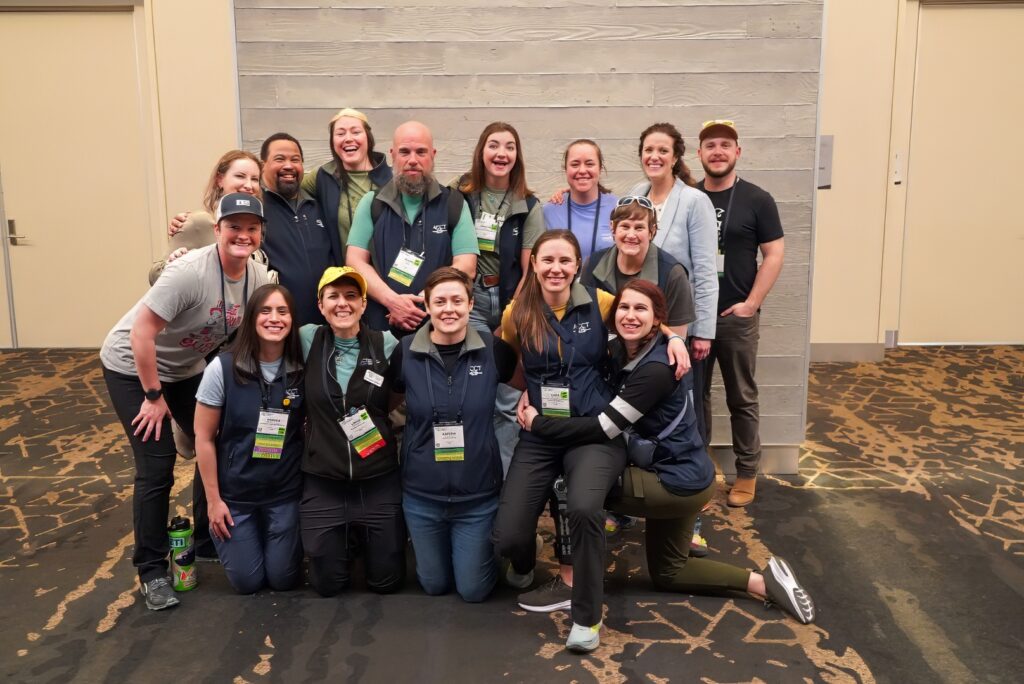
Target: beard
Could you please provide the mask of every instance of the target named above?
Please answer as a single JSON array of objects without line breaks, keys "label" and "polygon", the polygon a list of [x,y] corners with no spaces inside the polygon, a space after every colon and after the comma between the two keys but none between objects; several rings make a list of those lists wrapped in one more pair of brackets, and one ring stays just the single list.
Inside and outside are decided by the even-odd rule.
[{"label": "beard", "polygon": [[404,194],[417,197],[423,196],[429,183],[434,178],[431,174],[424,172],[417,178],[410,177],[400,173],[397,177],[396,182],[399,190]]},{"label": "beard", "polygon": [[300,178],[298,175],[295,180],[282,180],[279,176],[277,179],[277,192],[279,194],[287,199],[292,199],[298,194],[300,187]]},{"label": "beard", "polygon": [[715,178],[722,178],[728,176],[735,169],[736,162],[734,161],[725,168],[723,170],[717,171],[712,170],[709,166],[702,161],[702,165],[706,175]]}]

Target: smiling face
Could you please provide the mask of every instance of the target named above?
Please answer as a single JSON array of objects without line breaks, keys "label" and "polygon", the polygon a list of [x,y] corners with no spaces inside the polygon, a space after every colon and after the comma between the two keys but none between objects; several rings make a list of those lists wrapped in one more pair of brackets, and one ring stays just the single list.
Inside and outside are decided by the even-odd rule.
[{"label": "smiling face", "polygon": [[621,339],[628,344],[637,342],[646,338],[655,326],[659,324],[655,319],[653,304],[650,298],[636,290],[626,289],[622,293],[614,315],[616,330]]},{"label": "smiling face", "polygon": [[723,178],[729,175],[733,171],[741,153],[741,149],[737,142],[729,137],[721,137],[713,138],[709,137],[702,141],[698,150],[698,156],[707,175],[716,178]]},{"label": "smiling face", "polygon": [[243,193],[254,195],[259,191],[260,175],[259,167],[252,159],[243,158],[232,161],[224,175],[218,175],[216,183],[222,194]]},{"label": "smiling face", "polygon": [[250,214],[235,214],[222,218],[214,228],[215,237],[221,254],[233,259],[244,260],[249,258],[259,247],[261,242],[263,223],[258,217]]},{"label": "smiling face", "polygon": [[267,149],[267,158],[264,163],[263,182],[266,187],[289,199],[297,195],[304,171],[302,155],[298,145],[289,140],[274,140]]},{"label": "smiling face", "polygon": [[318,302],[318,308],[336,335],[343,332],[345,337],[351,337],[358,328],[359,321],[366,307],[366,303],[358,286],[349,279],[342,278],[325,286],[321,292]]},{"label": "smiling face", "polygon": [[547,295],[559,296],[565,293],[571,285],[579,267],[579,260],[576,252],[571,243],[563,239],[554,239],[547,241],[540,245],[535,254],[531,256],[531,262],[542,291]]},{"label": "smiling face", "polygon": [[627,217],[615,222],[612,227],[613,236],[616,247],[620,253],[632,257],[645,258],[650,248],[650,243],[654,233],[647,217],[643,216],[638,218]]},{"label": "smiling face", "polygon": [[644,138],[641,150],[641,163],[645,174],[651,181],[671,175],[673,166],[678,159],[674,152],[674,141],[669,135],[659,132],[652,132]]},{"label": "smiling face", "polygon": [[598,149],[588,143],[579,143],[569,148],[566,155],[566,179],[571,189],[579,195],[584,195],[596,188],[600,180],[601,164]]},{"label": "smiling face", "polygon": [[370,168],[369,159],[369,145],[364,122],[358,118],[345,116],[339,118],[333,123],[332,146],[342,161],[345,169],[350,171],[365,170]]},{"label": "smiling face", "polygon": [[280,342],[286,339],[292,327],[292,315],[283,295],[276,291],[269,295],[257,312],[255,323],[256,333],[260,340],[273,343]]},{"label": "smiling face", "polygon": [[488,136],[482,151],[482,157],[487,185],[494,188],[507,187],[510,174],[517,161],[518,153],[515,138],[510,131],[498,131]]},{"label": "smiling face", "polygon": [[447,337],[455,337],[466,330],[469,322],[469,314],[473,306],[473,301],[463,283],[453,280],[440,282],[432,288],[426,301],[426,307],[433,327],[435,331]]}]

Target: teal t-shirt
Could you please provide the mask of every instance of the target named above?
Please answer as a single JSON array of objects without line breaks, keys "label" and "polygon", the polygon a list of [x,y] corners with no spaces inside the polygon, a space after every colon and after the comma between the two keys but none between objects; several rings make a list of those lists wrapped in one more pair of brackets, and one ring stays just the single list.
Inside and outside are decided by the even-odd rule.
[{"label": "teal t-shirt", "polygon": [[[347,392],[347,386],[355,370],[358,359],[359,347],[357,338],[335,338],[335,347],[337,351],[335,371],[337,380],[343,392]],[[316,332],[320,326],[316,324],[306,324],[299,329],[304,361],[307,358]],[[385,331],[383,340],[385,357],[390,357],[399,341],[389,332]]]},{"label": "teal t-shirt", "polygon": [[[371,205],[376,193],[371,191],[365,194],[359,202],[353,215],[352,228],[348,237],[348,245],[370,250],[373,232],[373,226],[371,212]],[[452,256],[467,254],[479,255],[475,229],[468,205],[463,203],[462,211],[458,223],[451,234]],[[419,213],[423,198],[411,196],[401,193],[402,199],[407,217],[415,217]]]}]

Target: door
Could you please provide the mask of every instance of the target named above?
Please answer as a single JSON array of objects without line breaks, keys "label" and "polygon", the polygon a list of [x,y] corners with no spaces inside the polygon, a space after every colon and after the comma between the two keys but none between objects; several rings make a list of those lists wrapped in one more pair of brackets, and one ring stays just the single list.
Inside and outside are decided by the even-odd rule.
[{"label": "door", "polygon": [[907,202],[899,326],[900,344],[957,343],[1024,343],[1024,317],[1020,316],[1020,297],[1024,289],[1024,267],[1020,266],[1024,243],[1024,215],[1020,209],[1021,183],[1020,165],[1024,155],[1024,91],[1020,87],[1019,68],[1024,62],[1024,4],[921,5],[908,172]]},{"label": "door", "polygon": [[3,217],[19,238],[4,236],[5,259],[0,262],[0,269],[9,269],[0,279],[4,296],[0,303],[0,346],[12,346],[9,304],[12,300],[18,347],[98,347],[109,329],[145,290],[150,253],[140,87],[132,12],[23,12],[0,12],[0,182],[2,186]]}]

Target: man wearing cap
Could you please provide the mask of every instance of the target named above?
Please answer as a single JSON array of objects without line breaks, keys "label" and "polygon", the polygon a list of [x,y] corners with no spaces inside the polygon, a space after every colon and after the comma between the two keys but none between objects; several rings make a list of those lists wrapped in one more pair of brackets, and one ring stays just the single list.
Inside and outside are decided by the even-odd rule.
[{"label": "man wearing cap", "polygon": [[460,193],[450,188],[440,186],[432,174],[436,152],[430,130],[422,123],[409,121],[396,128],[391,152],[396,177],[378,192],[368,192],[360,201],[355,211],[345,262],[359,271],[367,281],[370,300],[367,310],[367,325],[378,330],[390,329],[399,334],[406,334],[416,329],[426,317],[421,294],[427,276],[441,266],[454,266],[474,279],[479,251],[474,226],[469,209]]},{"label": "man wearing cap", "polygon": [[302,464],[304,475],[303,494],[300,506],[300,525],[303,547],[309,558],[309,582],[323,596],[333,596],[349,586],[353,558],[360,550],[364,558],[366,583],[376,593],[396,592],[404,582],[406,534],[401,504],[402,494],[397,445],[389,415],[395,360],[400,353],[397,339],[389,332],[372,330],[360,321],[366,308],[367,283],[360,273],[349,267],[330,267],[323,273],[317,289],[318,305],[328,325],[305,325],[299,330],[305,361],[305,405],[308,429]]},{"label": "man wearing cap", "polygon": [[[217,349],[240,324],[246,300],[255,289],[270,282],[266,268],[249,258],[261,245],[264,222],[263,207],[259,199],[249,194],[234,193],[223,196],[218,205],[214,244],[191,251],[166,267],[160,278],[107,335],[99,354],[110,398],[131,445],[136,469],[133,492],[134,558],[148,609],[159,610],[179,603],[167,579],[168,536],[167,532],[169,501],[176,455],[170,424],[171,416],[192,439],[196,394],[205,366],[205,358]],[[209,536],[202,484],[197,475],[192,487],[197,549]]]},{"label": "man wearing cap", "polygon": [[343,260],[341,242],[336,230],[326,227],[321,208],[315,198],[301,187],[303,176],[303,154],[301,146],[294,137],[286,133],[274,133],[262,143],[260,155],[263,165],[261,182],[267,214],[266,231],[263,249],[267,256],[269,268],[278,273],[280,283],[289,289],[295,298],[297,310],[294,317],[297,324],[324,323],[313,295],[319,278],[327,267],[340,265]]},{"label": "man wearing cap", "polygon": [[[728,496],[729,506],[745,506],[754,500],[757,472],[761,455],[758,391],[754,376],[759,336],[760,308],[781,271],[784,252],[783,232],[776,203],[768,192],[737,176],[735,166],[741,154],[736,127],[732,121],[714,120],[703,123],[698,154],[706,175],[698,187],[709,196],[716,211],[718,226],[717,270],[719,274],[718,323],[703,379],[706,443],[711,435],[711,377],[715,360],[719,364],[726,392],[726,402],[731,415],[732,443],[736,459],[737,478]],[[757,262],[758,250],[764,258],[759,269]]]}]

